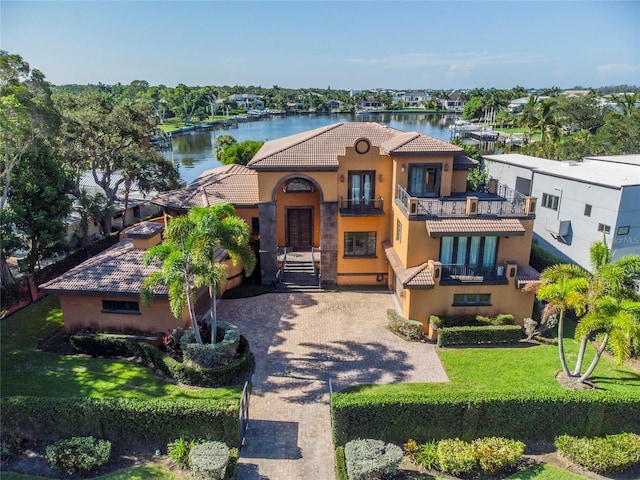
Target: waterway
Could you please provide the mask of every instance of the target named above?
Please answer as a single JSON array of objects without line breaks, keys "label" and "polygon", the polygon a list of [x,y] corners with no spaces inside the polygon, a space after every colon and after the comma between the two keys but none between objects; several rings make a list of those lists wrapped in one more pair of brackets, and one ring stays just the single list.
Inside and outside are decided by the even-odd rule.
[{"label": "waterway", "polygon": [[340,122],[349,122],[360,121],[375,122],[404,131],[416,131],[446,141],[452,139],[449,127],[460,116],[448,114],[399,113],[354,114],[334,114],[318,115],[308,114],[266,117],[256,121],[239,122],[237,126],[207,131],[187,133],[173,136],[172,149],[164,152],[165,157],[171,160],[178,167],[181,179],[188,184],[205,171],[220,165],[213,152],[216,137],[223,134],[228,134],[235,138],[237,142],[248,140],[268,141]]}]

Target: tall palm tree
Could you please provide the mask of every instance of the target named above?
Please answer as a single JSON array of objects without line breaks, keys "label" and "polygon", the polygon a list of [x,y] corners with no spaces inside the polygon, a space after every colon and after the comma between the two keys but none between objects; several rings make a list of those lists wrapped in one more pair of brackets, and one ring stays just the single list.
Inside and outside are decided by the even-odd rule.
[{"label": "tall palm tree", "polygon": [[154,260],[162,262],[161,270],[151,273],[143,282],[140,295],[142,303],[148,306],[152,303],[155,288],[164,284],[168,290],[171,311],[176,318],[180,318],[187,307],[197,343],[203,343],[195,312],[196,270],[193,260],[194,252],[194,244],[197,233],[197,226],[188,215],[174,218],[169,221],[165,230],[163,243],[155,246],[146,251],[143,257],[143,262],[146,267]]},{"label": "tall palm tree", "polygon": [[523,109],[521,116],[521,125],[529,130],[529,138],[533,137],[533,129],[537,126],[538,122],[537,114],[538,104],[539,101],[537,96],[533,95],[530,95],[528,100]]},{"label": "tall palm tree", "polygon": [[567,364],[563,338],[564,330],[564,315],[566,310],[573,309],[579,317],[585,312],[589,282],[589,275],[587,271],[576,265],[560,264],[546,268],[541,274],[541,284],[532,288],[536,288],[538,299],[546,303],[542,316],[543,323],[547,321],[553,316],[557,315],[558,323],[558,348],[560,361],[563,371],[568,378],[572,376]]},{"label": "tall palm tree", "polygon": [[212,207],[194,207],[189,211],[188,215],[197,226],[197,233],[194,245],[194,261],[197,269],[196,286],[207,286],[209,291],[211,327],[211,344],[216,342],[217,321],[216,298],[222,286],[226,281],[226,265],[220,262],[216,255],[220,248],[225,250],[235,266],[238,261],[242,261],[246,274],[250,276],[255,267],[256,261],[255,256],[249,245],[249,230],[245,221],[235,215],[235,208],[230,204],[225,203],[216,205]]},{"label": "tall palm tree", "polygon": [[537,117],[538,122],[537,126],[541,129],[541,140],[544,141],[551,140],[553,136],[557,135],[557,131],[559,127],[555,114],[555,108],[557,104],[557,100],[550,98],[539,102],[538,114]]}]

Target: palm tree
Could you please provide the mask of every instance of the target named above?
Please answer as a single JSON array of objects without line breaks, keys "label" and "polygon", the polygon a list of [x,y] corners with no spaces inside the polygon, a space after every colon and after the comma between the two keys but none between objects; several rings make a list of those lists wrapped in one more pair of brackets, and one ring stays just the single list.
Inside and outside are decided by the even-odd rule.
[{"label": "palm tree", "polygon": [[640,94],[636,92],[634,93],[625,93],[621,95],[612,95],[611,98],[622,110],[623,115],[630,116],[635,108],[639,108],[637,106],[640,101]]},{"label": "palm tree", "polygon": [[564,327],[564,314],[567,309],[573,309],[579,317],[583,314],[586,306],[586,297],[589,284],[589,275],[587,271],[576,265],[560,264],[546,268],[541,274],[541,284],[532,288],[536,289],[538,299],[546,303],[542,316],[542,321],[546,323],[553,315],[558,317],[558,348],[560,361],[563,371],[567,377],[573,376],[567,365],[563,339]]},{"label": "palm tree", "polygon": [[541,131],[541,141],[549,140],[557,134],[558,126],[558,122],[555,115],[555,107],[557,104],[557,100],[550,98],[539,102],[539,104],[537,119],[538,123],[537,125]]},{"label": "palm tree", "polygon": [[233,206],[225,203],[216,205],[212,207],[194,207],[189,211],[188,215],[197,226],[197,234],[194,246],[194,260],[197,267],[196,286],[207,286],[209,291],[211,324],[211,343],[215,344],[217,327],[216,297],[221,287],[226,281],[226,265],[220,262],[216,255],[221,248],[225,250],[235,266],[240,259],[247,275],[251,275],[255,267],[256,261],[255,256],[249,245],[249,230],[245,221],[235,215],[235,210]]},{"label": "palm tree", "polygon": [[203,343],[196,317],[194,298],[196,287],[196,269],[193,262],[194,244],[197,234],[197,226],[188,215],[171,219],[166,226],[163,243],[155,246],[146,251],[143,257],[143,262],[146,267],[155,259],[162,263],[162,269],[152,273],[144,280],[140,294],[141,300],[147,307],[151,304],[155,289],[161,285],[165,285],[168,289],[171,311],[176,318],[180,318],[187,307],[197,343]]},{"label": "palm tree", "polygon": [[618,365],[622,365],[624,361],[630,358],[631,352],[630,346],[633,339],[640,339],[640,301],[623,300],[608,295],[595,300],[595,309],[582,318],[576,329],[576,338],[587,338],[595,332],[604,332],[604,336],[595,356],[587,370],[577,381],[581,383],[588,379],[595,369],[609,342]]},{"label": "palm tree", "polygon": [[521,116],[521,125],[529,130],[529,138],[533,137],[533,129],[537,126],[538,122],[537,113],[538,105],[539,101],[537,96],[531,95],[530,96],[527,103],[523,108]]}]

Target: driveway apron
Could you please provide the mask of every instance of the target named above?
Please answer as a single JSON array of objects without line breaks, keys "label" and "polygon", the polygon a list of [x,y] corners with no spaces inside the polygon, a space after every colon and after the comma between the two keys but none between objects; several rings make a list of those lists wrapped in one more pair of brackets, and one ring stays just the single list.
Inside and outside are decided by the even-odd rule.
[{"label": "driveway apron", "polygon": [[403,341],[387,329],[386,310],[395,306],[392,294],[377,292],[326,292],[322,293],[291,293],[269,294],[245,299],[221,300],[218,318],[237,325],[249,341],[256,362],[245,443],[240,452],[237,479],[242,480],[336,480],[329,405],[330,382],[334,392],[356,384],[378,384],[408,382],[441,382],[449,381],[432,344]]}]

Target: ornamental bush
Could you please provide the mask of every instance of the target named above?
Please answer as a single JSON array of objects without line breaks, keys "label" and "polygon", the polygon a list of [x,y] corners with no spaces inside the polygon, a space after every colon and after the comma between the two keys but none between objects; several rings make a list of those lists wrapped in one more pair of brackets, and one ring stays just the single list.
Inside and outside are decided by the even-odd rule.
[{"label": "ornamental bush", "polygon": [[230,451],[226,444],[219,442],[205,442],[192,447],[189,454],[189,464],[193,477],[199,479],[211,479],[222,480],[225,474],[225,470],[230,458]]},{"label": "ornamental bush", "polygon": [[561,455],[585,469],[598,473],[608,474],[623,471],[635,465],[640,465],[640,436],[632,433],[622,433],[603,437],[596,437],[592,438],[561,435],[555,439],[555,445]]},{"label": "ornamental bush", "polygon": [[111,443],[106,440],[100,440],[90,436],[88,437],[74,437],[70,439],[62,440],[46,447],[46,457],[52,469],[71,475],[82,470],[87,472],[98,466],[102,465],[108,461],[111,449]]},{"label": "ornamental bush", "polygon": [[169,443],[167,447],[168,454],[170,458],[183,468],[187,468],[189,459],[189,454],[191,450],[196,444],[195,440],[190,440],[185,438],[181,436],[180,438],[174,441]]},{"label": "ornamental bush", "polygon": [[349,480],[371,480],[376,479],[383,475],[391,474],[395,473],[402,459],[403,454],[402,449],[398,446],[390,443],[386,443],[381,440],[369,439],[358,439],[348,442],[345,446],[344,451],[347,471]]},{"label": "ornamental bush", "polygon": [[476,465],[476,459],[473,444],[457,439],[449,439],[441,440],[437,445],[438,466],[441,471],[454,475],[465,474],[472,472]]},{"label": "ornamental bush", "polygon": [[218,330],[224,331],[224,339],[216,344],[204,343],[206,344],[199,344],[195,342],[195,334],[192,328],[186,329],[180,341],[184,357],[184,365],[197,368],[214,368],[228,365],[238,354],[240,343],[240,333],[237,327],[226,322],[218,321]]},{"label": "ornamental bush", "polygon": [[524,452],[525,444],[521,442],[501,437],[487,437],[477,439],[473,442],[473,446],[478,468],[484,474],[495,474],[501,472],[517,463]]},{"label": "ornamental bush", "polygon": [[394,309],[387,309],[387,316],[389,324],[389,328],[394,332],[406,339],[414,341],[419,341],[422,337],[422,330],[423,326],[421,322],[407,319],[402,316]]}]

